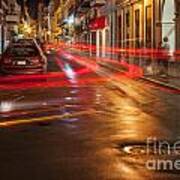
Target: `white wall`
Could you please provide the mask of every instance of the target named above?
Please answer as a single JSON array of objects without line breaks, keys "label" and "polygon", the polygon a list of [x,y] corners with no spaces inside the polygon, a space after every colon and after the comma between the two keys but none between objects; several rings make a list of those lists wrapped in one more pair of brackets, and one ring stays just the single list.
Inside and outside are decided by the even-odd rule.
[{"label": "white wall", "polygon": [[169,38],[170,49],[173,51],[175,48],[175,26],[174,22],[175,14],[175,5],[174,0],[166,0],[163,13],[162,16],[162,38],[166,36]]}]

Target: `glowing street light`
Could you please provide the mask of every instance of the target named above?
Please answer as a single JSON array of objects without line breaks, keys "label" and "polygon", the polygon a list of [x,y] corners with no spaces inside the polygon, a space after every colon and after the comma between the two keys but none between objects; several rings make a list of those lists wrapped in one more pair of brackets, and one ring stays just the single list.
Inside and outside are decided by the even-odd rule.
[{"label": "glowing street light", "polygon": [[30,24],[29,26],[27,22],[25,22],[24,25],[23,30],[24,28],[24,32],[30,34],[32,31],[32,27],[31,29]]}]

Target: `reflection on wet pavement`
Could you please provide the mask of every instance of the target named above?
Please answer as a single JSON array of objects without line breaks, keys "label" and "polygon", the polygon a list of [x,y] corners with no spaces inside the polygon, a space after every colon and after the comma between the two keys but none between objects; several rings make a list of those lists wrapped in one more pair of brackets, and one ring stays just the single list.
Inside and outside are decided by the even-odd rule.
[{"label": "reflection on wet pavement", "polygon": [[[28,172],[36,175],[37,179],[60,179],[113,180],[122,180],[179,179],[180,175],[177,171],[163,172],[148,170],[145,165],[148,160],[152,158],[159,158],[159,156],[148,155],[145,153],[146,149],[146,140],[150,137],[155,137],[158,139],[170,140],[176,141],[179,135],[180,124],[178,120],[180,116],[179,106],[176,102],[180,100],[177,95],[164,92],[141,85],[135,81],[123,79],[118,83],[116,78],[115,83],[103,76],[104,80],[97,83],[87,83],[79,85],[73,85],[79,81],[87,77],[79,75],[76,82],[72,81],[70,86],[56,86],[53,88],[41,88],[37,89],[13,91],[2,98],[0,112],[0,159],[4,169],[0,166],[0,172],[3,179],[33,179],[27,176]],[[72,79],[72,68],[68,73],[69,78],[68,80]],[[18,91],[18,97],[24,98],[15,100]],[[91,77],[98,76],[92,72]],[[167,158],[178,158],[173,155]],[[12,173],[8,173],[10,168]],[[15,166],[18,165],[18,170]]]}]

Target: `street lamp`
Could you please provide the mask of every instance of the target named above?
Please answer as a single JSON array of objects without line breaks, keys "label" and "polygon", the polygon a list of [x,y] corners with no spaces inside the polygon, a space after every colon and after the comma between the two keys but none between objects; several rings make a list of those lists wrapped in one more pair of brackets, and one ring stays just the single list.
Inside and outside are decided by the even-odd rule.
[{"label": "street lamp", "polygon": [[25,33],[30,34],[32,31],[32,27],[31,29],[30,24],[29,26],[27,22],[26,21],[23,28]]},{"label": "street lamp", "polygon": [[31,32],[31,27],[28,27],[26,30],[26,31],[29,35]]}]

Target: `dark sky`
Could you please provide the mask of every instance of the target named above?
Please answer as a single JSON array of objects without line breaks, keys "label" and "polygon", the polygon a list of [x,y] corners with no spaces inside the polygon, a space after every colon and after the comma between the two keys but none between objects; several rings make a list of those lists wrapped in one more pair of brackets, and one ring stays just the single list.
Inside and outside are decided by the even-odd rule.
[{"label": "dark sky", "polygon": [[[28,7],[28,11],[30,15],[33,19],[36,19],[37,18],[38,6],[38,2],[41,0],[27,0],[26,5]],[[51,0],[43,0],[44,3],[47,7],[48,5],[50,1]],[[17,0],[18,4],[22,6],[23,6],[23,0]]]}]

